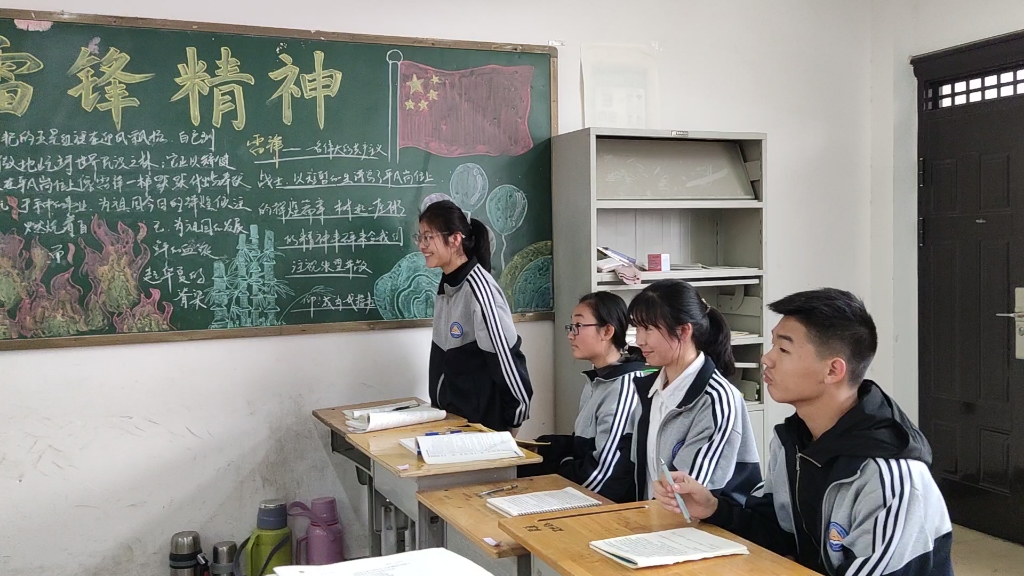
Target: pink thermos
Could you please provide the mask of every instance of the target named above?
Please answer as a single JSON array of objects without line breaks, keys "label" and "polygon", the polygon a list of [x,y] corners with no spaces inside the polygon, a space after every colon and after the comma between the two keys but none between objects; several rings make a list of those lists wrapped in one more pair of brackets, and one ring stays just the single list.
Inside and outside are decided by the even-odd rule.
[{"label": "pink thermos", "polygon": [[295,517],[304,517],[309,519],[310,523],[304,535],[296,540],[295,560],[298,564],[311,565],[326,565],[344,561],[342,531],[339,524],[336,499],[332,497],[323,497],[312,500],[309,507],[299,501],[292,502],[289,506],[289,515]]}]

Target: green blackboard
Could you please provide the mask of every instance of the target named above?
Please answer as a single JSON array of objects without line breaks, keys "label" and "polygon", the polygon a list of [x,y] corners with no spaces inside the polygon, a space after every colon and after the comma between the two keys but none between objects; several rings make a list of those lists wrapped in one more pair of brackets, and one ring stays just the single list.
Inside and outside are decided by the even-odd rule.
[{"label": "green blackboard", "polygon": [[440,271],[427,269],[412,239],[421,207],[436,198],[449,197],[492,230],[494,271],[516,314],[545,313],[552,309],[550,138],[555,129],[555,55],[548,47],[494,45],[175,22],[0,11],[0,349],[361,329],[409,325],[431,316]]}]

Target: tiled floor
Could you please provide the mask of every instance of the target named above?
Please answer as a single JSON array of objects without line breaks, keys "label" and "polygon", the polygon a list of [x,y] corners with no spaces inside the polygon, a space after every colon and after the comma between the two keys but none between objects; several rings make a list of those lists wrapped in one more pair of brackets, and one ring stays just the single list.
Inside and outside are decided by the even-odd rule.
[{"label": "tiled floor", "polygon": [[1024,574],[1024,546],[1011,543],[959,526],[954,526],[953,548],[952,552],[955,576],[989,576],[1020,575]]}]

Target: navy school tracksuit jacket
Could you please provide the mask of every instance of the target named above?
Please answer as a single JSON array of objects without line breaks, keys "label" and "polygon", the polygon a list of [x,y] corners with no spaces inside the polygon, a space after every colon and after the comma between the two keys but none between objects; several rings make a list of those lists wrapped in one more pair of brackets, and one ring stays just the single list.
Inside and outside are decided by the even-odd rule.
[{"label": "navy school tracksuit jacket", "polygon": [[952,533],[946,505],[929,471],[931,450],[927,440],[901,409],[873,381],[865,380],[858,389],[859,403],[815,441],[804,422],[795,414],[774,429],[765,481],[742,503],[720,495],[718,510],[706,520],[782,555],[794,557],[803,565],[818,572],[835,576],[953,576],[950,554]]},{"label": "navy school tracksuit jacket", "polygon": [[433,324],[433,339],[429,365],[429,394],[432,405],[498,431],[519,427],[528,417],[533,393],[526,366],[526,359],[521,349],[522,339],[518,336],[504,293],[491,275],[472,259],[450,274],[443,274],[435,300]]},{"label": "navy school tracksuit jacket", "polygon": [[579,412],[572,435],[542,435],[536,440],[551,443],[536,448],[545,461],[538,464],[520,467],[518,476],[522,477],[556,473],[615,502],[629,502],[635,498],[633,467],[630,454],[633,430],[636,422],[638,401],[634,380],[644,374],[646,364],[637,358],[625,357],[622,362],[584,372],[588,380],[581,395]]}]

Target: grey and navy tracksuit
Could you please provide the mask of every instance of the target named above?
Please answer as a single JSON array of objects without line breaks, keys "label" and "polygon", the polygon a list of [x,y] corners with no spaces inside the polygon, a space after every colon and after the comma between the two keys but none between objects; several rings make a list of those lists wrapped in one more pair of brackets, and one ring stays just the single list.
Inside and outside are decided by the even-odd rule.
[{"label": "grey and navy tracksuit", "polygon": [[[670,471],[684,471],[715,494],[727,494],[740,501],[761,481],[760,463],[753,431],[742,394],[718,372],[713,361],[705,355],[703,363],[679,404],[667,413],[657,433],[658,458],[663,458]],[[635,380],[642,410],[633,440],[637,500],[647,500],[648,487],[652,480],[648,476],[648,443],[651,408],[651,391],[658,379],[659,371]]]},{"label": "grey and navy tracksuit", "polygon": [[429,394],[432,405],[498,431],[519,427],[528,417],[533,392],[527,371],[526,361],[504,293],[490,274],[472,259],[449,274],[443,274],[435,300],[433,324],[433,339],[429,365]]},{"label": "grey and navy tracksuit", "polygon": [[859,403],[815,441],[804,422],[795,414],[774,429],[765,481],[742,503],[720,495],[718,510],[706,520],[782,555],[795,557],[803,566],[832,576],[953,576],[950,552],[952,538],[951,525],[945,502],[930,473],[931,450],[927,440],[889,396],[873,382],[865,380],[858,389]]},{"label": "grey and navy tracksuit", "polygon": [[536,450],[545,460],[539,464],[521,467],[519,471],[520,477],[556,473],[615,502],[629,502],[635,498],[633,465],[630,454],[633,430],[636,422],[638,402],[634,380],[644,374],[645,363],[635,358],[624,358],[623,362],[584,372],[588,380],[581,394],[579,410],[572,435],[543,435],[536,440],[551,443]]}]

